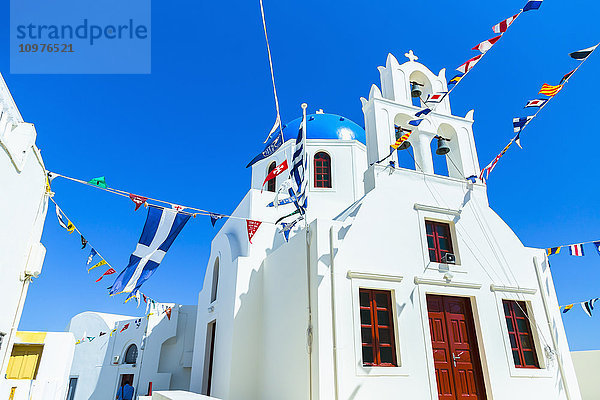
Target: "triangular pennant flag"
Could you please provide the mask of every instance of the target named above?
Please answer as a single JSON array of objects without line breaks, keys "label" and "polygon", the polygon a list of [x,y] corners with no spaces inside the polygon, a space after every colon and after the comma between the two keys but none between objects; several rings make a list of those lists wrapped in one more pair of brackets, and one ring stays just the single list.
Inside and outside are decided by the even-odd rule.
[{"label": "triangular pennant flag", "polygon": [[275,167],[272,171],[267,174],[262,185],[261,190],[262,192],[262,187],[269,181],[275,178],[286,170],[288,169],[287,159]]},{"label": "triangular pennant flag", "polygon": [[224,215],[215,213],[210,213],[211,223],[214,228],[216,222],[220,219],[225,217]]},{"label": "triangular pennant flag", "polygon": [[298,209],[286,215],[279,218],[275,223],[276,224],[280,223],[282,220],[286,218],[300,213],[300,209],[299,211]]},{"label": "triangular pennant flag", "polygon": [[571,310],[574,306],[574,304],[570,304],[565,306],[564,307],[563,313],[566,313]]},{"label": "triangular pennant flag", "polygon": [[94,337],[87,337],[87,339],[90,343],[91,342],[96,338]]},{"label": "triangular pennant flag", "polygon": [[477,50],[481,52],[481,53],[485,53],[490,49],[491,49],[496,42],[500,39],[502,35],[499,35],[495,37],[484,41],[471,49],[473,50]]},{"label": "triangular pennant flag", "polygon": [[599,255],[600,255],[600,241],[594,241],[593,243]]},{"label": "triangular pennant flag", "polygon": [[88,257],[87,264],[88,266],[92,261],[94,256],[97,255],[97,254],[96,250],[92,248]]},{"label": "triangular pennant flag", "polygon": [[426,108],[422,110],[421,110],[415,114],[415,117],[419,118],[420,117],[423,115],[428,115],[432,110],[430,108]]},{"label": "triangular pennant flag", "polygon": [[117,329],[116,328],[111,331],[109,336],[112,337],[113,334],[116,333]]},{"label": "triangular pennant flag", "polygon": [[171,317],[171,311],[172,311],[171,307],[170,307],[166,309],[165,312],[168,318],[169,321]]},{"label": "triangular pennant flag", "polygon": [[303,218],[302,217],[290,223],[282,223],[282,232],[287,243],[289,240],[289,236],[292,229],[297,223],[299,221]]},{"label": "triangular pennant flag", "polygon": [[100,331],[99,336],[102,336],[106,334],[106,332],[101,332]]},{"label": "triangular pennant flag", "polygon": [[133,211],[137,211],[148,199],[148,198],[142,196],[129,193],[129,197],[135,204],[135,210]]},{"label": "triangular pennant flag", "polygon": [[88,273],[92,270],[96,268],[107,264],[106,260],[103,259],[88,269]]},{"label": "triangular pennant flag", "polygon": [[465,74],[477,64],[483,55],[484,54],[480,54],[474,57],[473,57],[467,61],[457,68],[455,69],[458,71],[463,74]]},{"label": "triangular pennant flag", "polygon": [[571,77],[575,71],[575,69],[574,69],[563,76],[559,84],[561,85],[565,83]]},{"label": "triangular pennant flag", "polygon": [[252,245],[252,237],[253,237],[260,226],[262,222],[260,221],[246,219],[247,225],[248,240]]},{"label": "triangular pennant flag", "polygon": [[514,21],[518,16],[518,14],[516,14],[511,17],[508,18],[493,26],[493,31],[498,34],[506,32],[508,28]]},{"label": "triangular pennant flag", "polygon": [[73,233],[75,229],[75,227],[73,223],[69,220],[67,226],[67,230],[69,234]]},{"label": "triangular pennant flag", "polygon": [[591,47],[577,51],[570,53],[569,56],[577,60],[582,60],[588,57],[598,46],[599,45],[596,45]]},{"label": "triangular pennant flag", "polygon": [[96,282],[100,282],[101,279],[105,276],[110,275],[116,273],[116,272],[113,268],[109,268],[106,272],[97,279]]},{"label": "triangular pennant flag", "polygon": [[88,241],[81,235],[80,234],[81,238],[82,248],[80,249],[85,249],[85,248],[87,245]]},{"label": "triangular pennant flag", "polygon": [[[55,203],[55,209],[58,221],[61,227],[65,229],[70,233],[74,232],[75,227],[72,223],[68,218],[64,217],[63,216],[62,210]],[[65,218],[66,218],[66,222],[65,223]]]},{"label": "triangular pennant flag", "polygon": [[593,299],[591,299],[585,302],[580,303],[582,308],[586,314],[590,317],[592,317],[592,311],[594,308],[594,303],[599,299],[597,298]]},{"label": "triangular pennant flag", "polygon": [[101,177],[94,178],[89,181],[88,180],[88,184],[94,185],[105,189],[107,188],[107,186],[104,175]]},{"label": "triangular pennant flag", "polygon": [[543,0],[531,0],[527,2],[523,9],[524,12],[531,10],[535,10],[539,9],[541,5]]},{"label": "triangular pennant flag", "polygon": [[276,132],[276,130],[280,127],[281,123],[281,121],[279,113],[277,113],[276,121],[275,122],[267,137],[264,142],[265,143],[270,139],[272,134]]},{"label": "triangular pennant flag", "polygon": [[130,324],[128,323],[124,325],[123,328],[119,331],[122,332],[127,329],[128,329],[128,328]]}]

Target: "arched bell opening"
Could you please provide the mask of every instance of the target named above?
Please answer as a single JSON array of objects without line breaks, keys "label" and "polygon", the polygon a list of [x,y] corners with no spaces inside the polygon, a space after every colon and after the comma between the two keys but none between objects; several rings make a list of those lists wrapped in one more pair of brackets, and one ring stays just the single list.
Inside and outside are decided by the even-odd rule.
[{"label": "arched bell opening", "polygon": [[430,81],[423,72],[419,71],[413,71],[409,77],[410,89],[410,95],[412,100],[412,104],[417,107],[424,107],[425,105],[424,101],[433,93],[432,85]]},{"label": "arched bell opening", "polygon": [[433,137],[430,143],[431,154],[432,154],[433,171],[434,175],[449,176],[448,168],[446,160],[446,157],[449,150],[448,143],[445,139],[438,135]]},{"label": "arched bell opening", "polygon": [[439,137],[443,138],[448,152],[445,154],[446,162],[446,169],[447,176],[459,179],[465,178],[463,163],[460,150],[458,135],[454,128],[448,124],[441,124],[438,128],[437,133]]},{"label": "arched bell opening", "polygon": [[397,163],[397,167],[415,170],[417,169],[414,157],[414,151],[413,144],[416,137],[414,133],[417,128],[407,123],[415,117],[407,114],[397,114],[394,119],[394,125],[392,131],[394,136],[390,139],[393,146],[399,138],[410,133],[407,140],[405,141],[395,150],[395,160]]}]

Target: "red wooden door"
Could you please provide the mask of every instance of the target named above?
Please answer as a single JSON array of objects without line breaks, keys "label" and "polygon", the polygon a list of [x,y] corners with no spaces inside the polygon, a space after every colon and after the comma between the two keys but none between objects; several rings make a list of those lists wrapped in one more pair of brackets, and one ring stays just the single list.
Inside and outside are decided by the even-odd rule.
[{"label": "red wooden door", "polygon": [[428,310],[437,385],[440,400],[482,400],[486,398],[481,367],[470,302],[467,298],[432,295],[427,295]]}]

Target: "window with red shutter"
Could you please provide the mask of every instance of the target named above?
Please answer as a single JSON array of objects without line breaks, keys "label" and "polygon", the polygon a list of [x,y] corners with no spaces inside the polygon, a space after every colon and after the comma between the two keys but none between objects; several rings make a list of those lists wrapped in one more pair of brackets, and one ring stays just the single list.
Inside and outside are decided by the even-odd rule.
[{"label": "window with red shutter", "polygon": [[[268,181],[267,182],[267,191],[271,192],[275,192],[276,188],[276,176]],[[273,171],[276,167],[276,163],[275,161],[271,163],[268,168],[267,175]]]},{"label": "window with red shutter", "polygon": [[391,297],[391,292],[383,290],[359,289],[360,303],[360,312],[361,334],[363,366],[375,366],[392,367],[397,366],[396,355],[394,330]]},{"label": "window with red shutter", "polygon": [[432,221],[425,221],[426,225],[426,235],[430,261],[435,262],[442,262],[442,257],[448,253],[453,253],[453,249],[449,225],[450,224]]},{"label": "window with red shutter", "polygon": [[331,158],[327,153],[323,152],[317,152],[314,157],[314,187],[319,188],[332,188],[331,175]]},{"label": "window with red shutter", "polygon": [[539,368],[539,364],[536,353],[531,329],[527,315],[526,303],[521,301],[503,300],[503,304],[505,316],[515,367],[520,368]]}]

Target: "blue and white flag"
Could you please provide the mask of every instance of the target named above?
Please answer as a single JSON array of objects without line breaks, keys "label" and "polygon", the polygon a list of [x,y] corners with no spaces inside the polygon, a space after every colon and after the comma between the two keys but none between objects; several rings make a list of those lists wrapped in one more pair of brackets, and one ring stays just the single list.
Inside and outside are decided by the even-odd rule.
[{"label": "blue and white flag", "polygon": [[213,227],[214,227],[216,222],[220,219],[225,217],[224,215],[215,213],[210,213],[211,222]]},{"label": "blue and white flag", "polygon": [[583,310],[589,317],[592,317],[592,312],[594,308],[594,303],[599,299],[597,298],[593,298],[595,299],[591,299],[585,302],[580,303]]},{"label": "blue and white flag", "polygon": [[112,286],[110,293],[112,295],[124,292],[128,293],[137,291],[141,286],[155,271],[163,259],[166,253],[174,241],[189,219],[191,214],[180,213],[174,210],[150,206],[148,209],[148,215],[140,238],[135,251],[131,254],[128,266],[119,274]]},{"label": "blue and white flag", "polygon": [[593,244],[594,245],[596,249],[600,256],[600,241],[594,241]]},{"label": "blue and white flag", "polygon": [[[280,200],[278,200],[276,204],[279,206],[280,205],[290,204],[297,200],[294,194],[293,196]],[[275,205],[275,201],[268,203],[267,206],[268,207],[274,207]]]},{"label": "blue and white flag", "polygon": [[419,124],[424,120],[422,119],[416,119],[409,121],[408,124],[414,126],[419,126]]},{"label": "blue and white flag", "polygon": [[246,167],[247,168],[251,166],[257,162],[266,158],[270,156],[276,152],[280,148],[283,143],[283,134],[282,132],[275,137],[275,138],[270,141],[262,152],[256,156],[250,162]]},{"label": "blue and white flag", "polygon": [[289,241],[289,237],[290,233],[293,228],[302,218],[300,218],[290,223],[288,223],[282,222],[282,232],[287,243]]},{"label": "blue and white flag", "polygon": [[87,265],[89,265],[92,261],[95,255],[97,255],[97,254],[96,250],[92,248],[88,257],[87,261]]},{"label": "blue and white flag", "polygon": [[533,116],[526,116],[528,117],[514,118],[513,121],[514,132],[517,133],[521,132],[522,129],[528,124],[531,119],[533,119]]},{"label": "blue and white flag", "polygon": [[294,149],[292,160],[292,167],[290,171],[290,176],[292,179],[292,186],[289,190],[291,197],[296,196],[297,201],[293,201],[301,212],[303,214],[307,204],[306,189],[308,181],[306,178],[308,165],[306,157],[305,145],[306,127],[306,122],[305,113],[303,113],[303,117],[300,126]]},{"label": "blue and white flag", "polygon": [[523,11],[535,10],[539,9],[541,5],[543,0],[531,0],[527,2],[523,9]]}]

